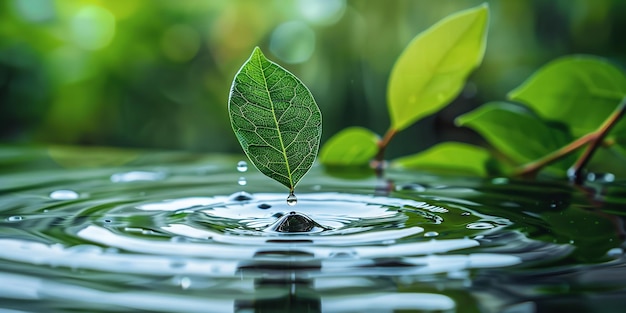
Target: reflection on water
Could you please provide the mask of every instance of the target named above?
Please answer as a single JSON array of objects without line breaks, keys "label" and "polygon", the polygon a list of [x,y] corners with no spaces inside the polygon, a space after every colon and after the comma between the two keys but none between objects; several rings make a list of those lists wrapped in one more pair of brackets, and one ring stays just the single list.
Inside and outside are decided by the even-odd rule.
[{"label": "reflection on water", "polygon": [[[567,310],[581,312],[621,312],[626,295],[626,271],[623,218],[626,188],[615,181],[609,185],[595,185],[593,192],[558,183],[452,178],[405,172],[388,172],[387,195],[381,195],[380,182],[373,177],[348,178],[345,173],[334,175],[315,167],[298,186],[298,205],[292,206],[285,202],[285,190],[236,159],[152,154],[125,167],[63,170],[50,165],[32,170],[24,163],[19,171],[7,170],[0,178],[0,309],[35,312],[63,311],[246,312],[390,312],[402,310],[424,312],[547,312]],[[245,171],[245,191],[238,182]]]}]

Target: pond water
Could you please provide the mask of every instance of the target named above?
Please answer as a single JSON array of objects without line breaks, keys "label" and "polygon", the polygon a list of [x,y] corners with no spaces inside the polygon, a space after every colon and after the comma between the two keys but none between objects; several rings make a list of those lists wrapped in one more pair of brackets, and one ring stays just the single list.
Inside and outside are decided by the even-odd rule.
[{"label": "pond water", "polygon": [[626,270],[624,217],[626,210],[626,183],[604,182],[599,174],[583,188],[555,181],[516,181],[503,178],[483,179],[433,175],[419,172],[389,170],[381,180],[367,172],[328,172],[316,165],[296,188],[297,205],[287,205],[287,190],[236,158],[228,156],[103,151],[77,148],[48,150],[3,147],[0,152],[0,306],[2,312],[126,312],[130,311],[169,312],[492,312],[521,313],[544,312],[623,312],[626,307]]}]

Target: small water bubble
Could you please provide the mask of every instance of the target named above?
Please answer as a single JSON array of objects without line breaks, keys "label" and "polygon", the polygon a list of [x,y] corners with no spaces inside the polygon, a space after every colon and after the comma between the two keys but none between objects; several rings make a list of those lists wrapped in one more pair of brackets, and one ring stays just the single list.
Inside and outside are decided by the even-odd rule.
[{"label": "small water bubble", "polygon": [[191,279],[190,279],[187,277],[183,277],[181,280],[180,285],[182,289],[188,289],[190,287],[191,283]]},{"label": "small water bubble", "polygon": [[624,250],[622,248],[616,247],[617,248],[613,248],[607,251],[607,256],[612,257],[618,257],[624,254]]},{"label": "small water bubble", "polygon": [[21,216],[11,216],[7,218],[7,221],[11,222],[15,222],[22,221],[23,219],[23,217]]},{"label": "small water bubble", "polygon": [[248,166],[247,162],[246,162],[242,160],[237,163],[237,168],[236,166],[237,171],[242,172],[246,172],[248,170]]},{"label": "small water bubble", "polygon": [[603,183],[609,182],[613,182],[615,179],[615,175],[611,173],[593,173],[593,172],[587,174],[587,180],[591,182],[605,182]]},{"label": "small water bubble", "polygon": [[292,191],[287,198],[287,204],[290,206],[295,206],[297,203],[297,199],[294,193]]},{"label": "small water bubble", "polygon": [[486,222],[476,222],[467,225],[466,228],[470,229],[479,230],[486,229],[490,229],[495,227],[494,225]]},{"label": "small water bubble", "polygon": [[242,178],[241,176],[238,180],[238,184],[241,186],[243,186],[247,184],[247,182],[246,178],[242,176]]},{"label": "small water bubble", "polygon": [[80,196],[75,191],[71,190],[58,190],[51,192],[49,196],[51,199],[60,200],[71,200],[76,199]]},{"label": "small water bubble", "polygon": [[435,237],[439,235],[439,233],[435,231],[430,231],[425,233],[424,232],[424,237]]},{"label": "small water bubble", "polygon": [[185,276],[181,277],[174,277],[174,284],[177,285],[178,285],[184,290],[188,289],[191,285],[191,279],[188,277]]},{"label": "small water bubble", "polygon": [[260,204],[258,206],[259,209],[267,209],[271,208],[271,205],[264,203]]},{"label": "small water bubble", "polygon": [[472,214],[469,212],[464,212],[460,214],[463,216],[469,216]]}]

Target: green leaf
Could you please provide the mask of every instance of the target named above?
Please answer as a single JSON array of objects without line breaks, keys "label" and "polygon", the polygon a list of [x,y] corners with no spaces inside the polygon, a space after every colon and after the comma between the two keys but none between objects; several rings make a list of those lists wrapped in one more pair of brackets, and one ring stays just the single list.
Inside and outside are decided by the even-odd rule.
[{"label": "green leaf", "polygon": [[322,147],[320,153],[320,162],[327,166],[359,166],[369,164],[369,162],[376,154],[378,150],[378,144],[379,139],[378,135],[367,129],[360,127],[349,127],[332,136]]},{"label": "green leaf", "polygon": [[404,129],[420,119],[437,111],[454,99],[461,91],[469,74],[481,63],[484,53],[486,41],[486,33],[488,21],[488,5],[484,4],[479,6],[448,16],[414,38],[400,56],[396,62],[391,72],[388,88],[388,106],[392,122],[392,128],[399,131]]},{"label": "green leaf", "polygon": [[[553,61],[544,66],[508,95],[510,99],[521,102],[529,106],[540,116],[545,119],[558,121],[569,126],[573,135],[577,137],[588,133],[597,129],[602,123],[614,110],[626,94],[626,78],[622,71],[601,58],[590,56],[566,56]],[[620,130],[616,128],[613,133]]]},{"label": "green leaf", "polygon": [[489,153],[483,149],[477,146],[462,143],[452,142],[445,142],[436,145],[424,151],[417,154],[396,159],[391,164],[392,167],[401,168],[408,168],[432,170],[456,173],[464,173],[482,176],[487,176],[487,162],[490,157]]},{"label": "green leaf", "polygon": [[[474,130],[484,137],[490,144],[516,162],[521,164],[536,160],[570,143],[573,139],[569,133],[557,127],[553,127],[523,107],[504,102],[492,102],[483,105],[475,110],[457,118],[456,123],[461,126],[465,126]],[[555,163],[557,169],[567,169],[574,161],[570,157]]]},{"label": "green leaf", "polygon": [[314,161],[318,150],[321,133],[321,114],[310,92],[298,78],[277,64],[266,58],[257,46],[250,57],[235,76],[230,92],[229,103],[229,111],[232,127],[243,149],[251,161],[261,172],[293,190],[300,179],[308,172]]}]

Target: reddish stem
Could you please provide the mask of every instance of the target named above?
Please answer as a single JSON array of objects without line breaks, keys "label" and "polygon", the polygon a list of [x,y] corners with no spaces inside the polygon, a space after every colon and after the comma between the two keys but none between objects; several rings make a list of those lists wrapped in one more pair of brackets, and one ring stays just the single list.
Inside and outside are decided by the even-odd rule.
[{"label": "reddish stem", "polygon": [[588,143],[596,138],[595,132],[583,136],[574,141],[567,145],[551,153],[542,158],[527,164],[523,166],[515,172],[514,171],[514,176],[530,177],[534,177],[541,169],[547,165],[556,161],[564,157]]},{"label": "reddish stem", "polygon": [[611,115],[605,121],[595,133],[596,135],[589,145],[573,166],[569,169],[568,174],[571,173],[570,178],[577,184],[582,184],[584,177],[582,172],[592,157],[594,153],[601,144],[605,137],[626,112],[626,97],[624,97],[621,102]]},{"label": "reddish stem", "polygon": [[396,135],[398,131],[390,127],[385,134],[382,139],[378,141],[378,151],[373,163],[372,166],[375,169],[378,176],[382,177],[383,170],[384,166],[384,157],[385,151],[391,140]]},{"label": "reddish stem", "polygon": [[540,159],[527,164],[513,174],[513,175],[528,177],[534,176],[545,166],[562,158],[585,145],[589,144],[586,149],[574,165],[568,172],[573,174],[570,175],[576,184],[582,184],[582,169],[587,165],[593,154],[601,144],[603,144],[604,139],[610,130],[620,119],[624,114],[626,110],[626,96],[616,109],[603,123],[597,130],[581,137],[567,145]]}]

